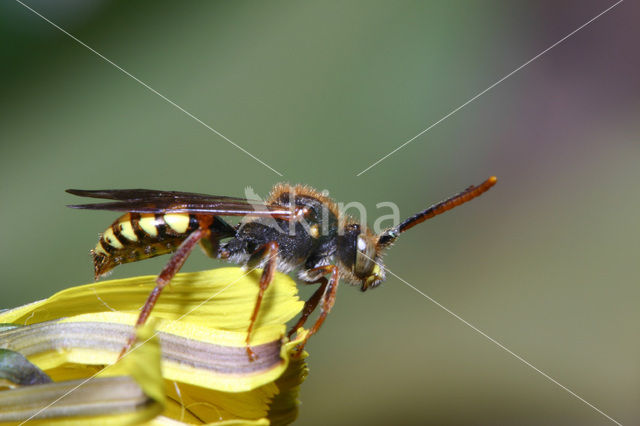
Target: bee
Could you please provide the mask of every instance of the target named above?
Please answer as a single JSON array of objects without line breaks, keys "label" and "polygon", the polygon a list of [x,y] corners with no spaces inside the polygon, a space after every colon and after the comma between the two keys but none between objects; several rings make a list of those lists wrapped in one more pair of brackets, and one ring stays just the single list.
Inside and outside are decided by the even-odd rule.
[{"label": "bee", "polygon": [[[163,289],[180,269],[194,247],[199,244],[208,256],[252,268],[262,268],[259,290],[246,336],[247,353],[250,360],[257,358],[250,347],[250,338],[263,298],[276,270],[285,273],[296,271],[299,279],[306,284],[318,284],[318,288],[305,303],[300,318],[288,333],[288,338],[303,325],[317,306],[321,306],[319,316],[297,348],[299,354],[310,337],[318,331],[334,305],[339,279],[357,286],[363,291],[377,287],[386,277],[381,255],[404,232],[418,224],[475,198],[490,189],[498,181],[494,176],[477,186],[473,186],[436,204],[377,234],[340,211],[337,204],[328,197],[308,186],[283,184],[275,185],[265,203],[247,199],[182,192],[139,189],[101,190],[66,190],[73,195],[111,200],[103,203],[71,205],[70,208],[126,212],[102,233],[96,246],[91,252],[96,281],[118,265],[172,253],[171,258],[156,279],[156,284],[141,310],[135,326],[140,326],[145,323]],[[239,224],[233,226],[224,220],[224,216],[243,217]],[[120,357],[130,348],[134,340],[133,335],[121,352]]]}]

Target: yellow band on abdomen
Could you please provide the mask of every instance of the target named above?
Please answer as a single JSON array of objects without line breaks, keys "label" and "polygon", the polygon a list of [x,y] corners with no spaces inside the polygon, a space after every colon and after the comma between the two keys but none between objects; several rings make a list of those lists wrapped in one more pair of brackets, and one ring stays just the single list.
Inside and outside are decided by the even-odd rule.
[{"label": "yellow band on abdomen", "polygon": [[152,237],[157,237],[158,233],[156,226],[156,222],[155,215],[151,214],[143,214],[140,219],[138,223],[141,229],[147,234]]},{"label": "yellow band on abdomen", "polygon": [[165,214],[164,219],[165,223],[173,230],[177,233],[183,234],[188,230],[190,219],[189,214],[185,213],[172,213],[170,214]]},{"label": "yellow band on abdomen", "polygon": [[110,227],[103,233],[102,238],[106,243],[117,249],[121,249],[125,247],[124,246],[117,238],[114,234],[113,229]]},{"label": "yellow band on abdomen", "polygon": [[120,234],[121,235],[128,240],[134,242],[138,241],[138,237],[136,235],[130,220],[129,216],[127,214],[127,220],[120,221],[118,225],[119,226]]}]

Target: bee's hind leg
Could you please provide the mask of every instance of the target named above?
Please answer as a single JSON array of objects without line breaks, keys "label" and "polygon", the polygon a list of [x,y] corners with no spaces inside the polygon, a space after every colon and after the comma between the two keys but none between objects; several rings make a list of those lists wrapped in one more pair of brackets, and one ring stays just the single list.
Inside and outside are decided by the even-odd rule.
[{"label": "bee's hind leg", "polygon": [[[137,327],[144,325],[157,301],[163,289],[171,280],[180,269],[189,255],[193,248],[206,234],[208,230],[200,228],[191,233],[181,244],[173,254],[169,261],[156,279],[156,285],[149,295],[141,310],[135,325]],[[136,336],[134,332],[130,337],[119,355],[118,359],[121,359],[124,355],[131,347],[135,340]]]}]

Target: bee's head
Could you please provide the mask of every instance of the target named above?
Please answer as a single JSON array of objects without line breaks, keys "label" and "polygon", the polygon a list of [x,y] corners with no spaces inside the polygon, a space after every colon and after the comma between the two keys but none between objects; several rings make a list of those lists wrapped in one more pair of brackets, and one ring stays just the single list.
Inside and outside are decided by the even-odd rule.
[{"label": "bee's head", "polygon": [[383,247],[378,245],[378,236],[370,231],[366,228],[354,223],[344,226],[344,234],[339,237],[337,248],[337,255],[342,271],[342,275],[348,281],[355,285],[359,285],[362,291],[378,286],[384,280],[385,276],[384,266],[381,259],[381,252]]},{"label": "bee's head", "polygon": [[377,235],[356,223],[348,223],[342,226],[343,234],[339,236],[337,244],[337,255],[342,275],[346,280],[356,285],[361,285],[361,291],[378,286],[385,278],[385,270],[381,258],[383,251],[394,243],[400,234],[422,222],[443,213],[472,199],[482,194],[492,187],[497,181],[497,177],[493,176],[477,186],[470,186],[465,190],[406,219],[397,226],[388,229]]}]

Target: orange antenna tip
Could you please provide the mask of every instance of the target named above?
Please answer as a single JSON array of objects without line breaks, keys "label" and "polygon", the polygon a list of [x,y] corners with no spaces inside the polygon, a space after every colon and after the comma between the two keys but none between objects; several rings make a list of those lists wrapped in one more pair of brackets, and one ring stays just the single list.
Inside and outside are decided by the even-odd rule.
[{"label": "orange antenna tip", "polygon": [[[391,231],[395,234],[399,234],[426,220],[443,213],[471,200],[481,195],[492,187],[497,181],[497,177],[492,176],[477,186],[469,186],[466,190],[438,203],[433,205],[427,209],[407,219]],[[391,237],[385,238],[380,237],[383,242],[391,239]]]}]

